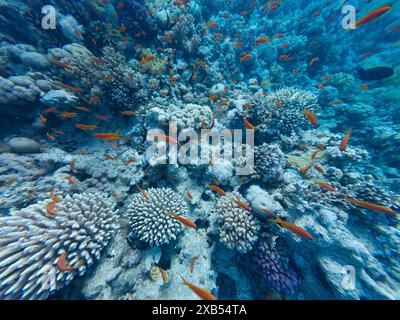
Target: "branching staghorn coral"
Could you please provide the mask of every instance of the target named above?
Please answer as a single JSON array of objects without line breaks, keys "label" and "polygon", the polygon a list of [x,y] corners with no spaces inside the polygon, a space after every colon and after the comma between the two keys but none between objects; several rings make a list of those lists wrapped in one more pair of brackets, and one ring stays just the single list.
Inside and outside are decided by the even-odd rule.
[{"label": "branching staghorn coral", "polygon": [[87,194],[68,195],[55,206],[55,214],[50,214],[45,206],[53,200],[43,201],[16,212],[11,216],[0,218],[0,298],[5,299],[45,299],[53,292],[68,284],[75,276],[84,274],[86,270],[94,261],[99,259],[102,250],[106,246],[117,227],[116,220],[116,214],[110,201],[103,195],[99,193]]},{"label": "branching staghorn coral", "polygon": [[170,214],[182,215],[188,209],[184,198],[170,188],[151,188],[145,191],[146,195],[140,193],[133,196],[132,201],[127,210],[127,215],[130,223],[131,231],[131,236],[139,239],[147,243],[151,246],[158,246],[169,242],[176,239],[178,234],[182,231],[182,224]]},{"label": "branching staghorn coral", "polygon": [[233,198],[246,204],[246,201],[239,193],[235,191],[219,199],[216,204],[216,209],[219,216],[219,221],[220,241],[226,245],[230,249],[236,250],[241,253],[246,253],[252,249],[253,245],[258,240],[258,234],[259,226],[257,221],[250,212],[242,208],[232,200]]}]

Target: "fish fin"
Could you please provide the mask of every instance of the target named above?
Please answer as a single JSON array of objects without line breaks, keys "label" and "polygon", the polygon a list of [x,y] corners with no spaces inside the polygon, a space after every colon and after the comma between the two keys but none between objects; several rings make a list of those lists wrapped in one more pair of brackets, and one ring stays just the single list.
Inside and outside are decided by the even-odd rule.
[{"label": "fish fin", "polygon": [[182,280],[184,285],[185,284],[186,286],[187,282],[184,278],[179,272],[178,275]]}]

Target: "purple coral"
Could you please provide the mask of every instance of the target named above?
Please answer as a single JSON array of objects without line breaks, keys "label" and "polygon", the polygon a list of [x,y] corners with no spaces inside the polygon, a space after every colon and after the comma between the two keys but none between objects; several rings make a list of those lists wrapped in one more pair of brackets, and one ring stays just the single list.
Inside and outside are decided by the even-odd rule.
[{"label": "purple coral", "polygon": [[299,283],[297,275],[288,265],[288,259],[284,257],[274,248],[270,247],[265,243],[261,243],[258,247],[255,253],[254,259],[261,274],[262,278],[270,288],[274,289],[280,293],[294,293]]}]

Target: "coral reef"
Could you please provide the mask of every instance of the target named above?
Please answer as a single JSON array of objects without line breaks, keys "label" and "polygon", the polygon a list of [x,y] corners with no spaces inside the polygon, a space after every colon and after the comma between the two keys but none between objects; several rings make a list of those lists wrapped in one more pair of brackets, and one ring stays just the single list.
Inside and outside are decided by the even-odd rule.
[{"label": "coral reef", "polygon": [[[220,299],[274,299],[277,292],[281,299],[399,299],[399,273],[400,149],[398,56],[399,8],[394,5],[378,18],[346,32],[335,19],[338,8],[334,1],[281,1],[127,0],[54,0],[50,1],[0,0],[0,221],[0,299],[199,299],[189,287],[182,284],[178,274]],[[374,1],[354,1],[361,19],[380,6]],[[41,288],[42,268],[55,271],[56,284],[50,288]],[[350,290],[342,283],[348,272],[353,272],[356,286]],[[115,207],[122,213],[117,225]],[[161,133],[153,140],[153,129]]]}]

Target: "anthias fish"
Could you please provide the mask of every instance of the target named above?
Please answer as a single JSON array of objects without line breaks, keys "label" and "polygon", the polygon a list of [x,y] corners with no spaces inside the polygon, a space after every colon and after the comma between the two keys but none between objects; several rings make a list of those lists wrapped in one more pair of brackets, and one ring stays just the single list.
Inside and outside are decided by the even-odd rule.
[{"label": "anthias fish", "polygon": [[391,214],[392,215],[396,214],[397,213],[393,210],[389,208],[379,205],[364,201],[357,200],[353,199],[346,198],[345,201],[352,204],[368,209],[373,211]]},{"label": "anthias fish", "polygon": [[352,132],[352,128],[350,128],[341,142],[339,147],[340,149],[340,151],[344,152],[346,150],[348,143],[349,140]]},{"label": "anthias fish", "polygon": [[279,218],[274,219],[276,220],[269,220],[278,224],[284,228],[301,237],[302,238],[309,240],[313,240],[313,238],[311,234],[304,229],[294,224],[283,220]]},{"label": "anthias fish", "polygon": [[215,191],[219,194],[225,196],[228,194],[221,188],[217,186],[213,185],[209,185],[208,188],[209,189]]},{"label": "anthias fish", "polygon": [[381,16],[392,8],[392,6],[390,5],[385,5],[383,6],[378,8],[368,14],[364,17],[357,21],[356,22],[356,27],[358,28],[364,25],[369,22],[374,20]]},{"label": "anthias fish", "polygon": [[217,300],[217,298],[208,291],[197,286],[185,280],[181,274],[178,274],[179,276],[182,280],[184,285],[185,285],[191,289],[194,293],[202,299],[205,300]]},{"label": "anthias fish", "polygon": [[74,266],[68,266],[66,255],[67,257],[66,252],[63,252],[60,256],[57,262],[57,266],[58,268],[61,272],[65,272],[72,271],[80,267],[83,263],[79,263]]}]

